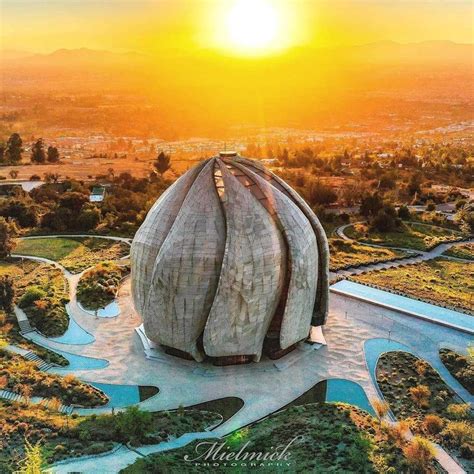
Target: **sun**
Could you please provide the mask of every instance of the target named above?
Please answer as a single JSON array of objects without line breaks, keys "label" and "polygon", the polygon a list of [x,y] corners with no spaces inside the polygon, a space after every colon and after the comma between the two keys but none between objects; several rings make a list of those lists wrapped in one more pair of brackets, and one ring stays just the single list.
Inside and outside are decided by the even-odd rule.
[{"label": "sun", "polygon": [[280,25],[280,18],[277,10],[269,1],[261,0],[237,0],[228,12],[226,26],[229,41],[232,46],[244,52],[253,53],[257,53],[271,49],[275,46]]}]

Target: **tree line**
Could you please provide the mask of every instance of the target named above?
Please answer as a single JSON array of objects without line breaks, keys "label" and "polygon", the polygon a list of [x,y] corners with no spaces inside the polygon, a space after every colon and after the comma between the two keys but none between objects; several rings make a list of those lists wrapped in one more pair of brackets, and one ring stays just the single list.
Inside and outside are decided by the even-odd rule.
[{"label": "tree line", "polygon": [[[0,143],[0,164],[9,165],[14,165],[22,162],[22,155],[24,151],[22,137],[17,133],[12,133],[6,143]],[[57,163],[60,159],[60,155],[57,147],[51,145],[46,148],[43,138],[38,138],[32,145],[30,159],[32,163]]]}]

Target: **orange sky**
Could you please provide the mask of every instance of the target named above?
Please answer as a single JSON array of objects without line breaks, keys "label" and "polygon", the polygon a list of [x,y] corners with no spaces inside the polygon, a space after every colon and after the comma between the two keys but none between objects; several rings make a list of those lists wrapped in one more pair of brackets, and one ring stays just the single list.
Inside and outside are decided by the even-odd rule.
[{"label": "orange sky", "polygon": [[[242,54],[241,50],[230,43],[227,32],[227,16],[235,0],[1,0],[1,48],[23,51],[47,52],[62,48],[77,48],[82,47],[120,51],[160,52],[166,50],[218,49],[228,54]],[[261,0],[271,5],[278,16],[277,36],[263,53],[278,52],[292,46],[307,45],[318,47],[365,43],[383,40],[392,40],[400,42],[415,42],[429,40],[449,40],[462,43],[473,43],[473,9],[471,1],[440,0],[436,1],[386,0],[327,0]]]}]

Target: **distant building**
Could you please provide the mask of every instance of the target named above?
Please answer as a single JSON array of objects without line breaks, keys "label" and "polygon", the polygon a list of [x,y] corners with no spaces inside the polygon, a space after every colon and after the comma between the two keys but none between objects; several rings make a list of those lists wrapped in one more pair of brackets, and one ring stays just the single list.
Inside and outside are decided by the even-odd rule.
[{"label": "distant building", "polygon": [[95,186],[97,187],[93,187],[92,191],[89,197],[89,201],[92,202],[101,202],[103,201],[105,197],[106,189],[104,186]]}]

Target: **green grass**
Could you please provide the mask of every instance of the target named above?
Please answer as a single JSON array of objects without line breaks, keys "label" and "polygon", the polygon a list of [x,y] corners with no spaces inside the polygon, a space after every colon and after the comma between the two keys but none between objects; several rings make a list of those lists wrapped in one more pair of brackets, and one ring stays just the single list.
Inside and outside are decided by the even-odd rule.
[{"label": "green grass", "polygon": [[370,230],[366,224],[356,224],[345,229],[345,234],[349,237],[360,242],[381,245],[389,247],[405,248],[417,250],[425,251],[441,243],[452,241],[464,236],[461,232],[435,226],[425,225],[417,223],[405,223],[400,229],[400,231],[395,231],[384,233],[377,232]]},{"label": "green grass", "polygon": [[474,243],[467,243],[469,244],[457,245],[453,246],[449,249],[442,254],[445,255],[474,261]]},{"label": "green grass", "polygon": [[361,283],[374,284],[384,289],[400,291],[409,296],[415,297],[432,303],[446,305],[460,311],[474,312],[474,301],[472,297],[474,290],[474,263],[459,262],[443,258],[439,258],[408,266],[381,270],[351,277],[351,280]]},{"label": "green grass", "polygon": [[28,239],[19,240],[14,253],[45,258],[58,262],[71,272],[79,272],[104,260],[113,260],[125,256],[129,253],[129,246],[124,243],[111,240],[96,238],[68,238],[64,237],[52,238],[44,237],[46,238]]},{"label": "green grass", "polygon": [[281,467],[269,464],[256,462],[258,467],[252,468],[241,466],[239,461],[234,467],[221,461],[219,466],[205,466],[206,460],[200,460],[201,465],[183,460],[187,453],[192,459],[197,456],[196,451],[201,453],[207,448],[197,447],[199,440],[181,449],[149,456],[140,459],[120,472],[128,474],[141,474],[166,472],[175,473],[181,472],[198,473],[210,472],[235,474],[245,472],[322,472],[346,473],[351,472],[371,473],[408,472],[408,466],[400,447],[389,441],[388,437],[374,418],[357,408],[341,404],[312,404],[287,409],[251,427],[242,429],[221,440],[205,440],[219,443],[226,442],[222,452],[237,452],[248,443],[243,452],[274,452],[277,446],[286,446],[297,436],[287,451],[291,454],[286,461],[280,461]]},{"label": "green grass", "polygon": [[382,262],[402,257],[408,255],[405,252],[396,250],[381,248],[376,248],[347,241],[341,239],[329,238],[330,254],[330,270],[335,271],[350,266]]}]

